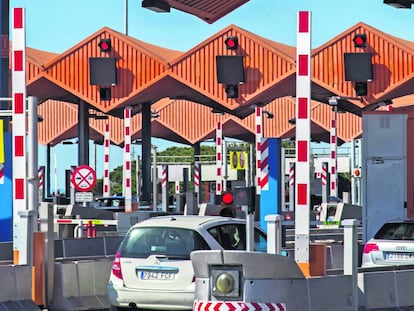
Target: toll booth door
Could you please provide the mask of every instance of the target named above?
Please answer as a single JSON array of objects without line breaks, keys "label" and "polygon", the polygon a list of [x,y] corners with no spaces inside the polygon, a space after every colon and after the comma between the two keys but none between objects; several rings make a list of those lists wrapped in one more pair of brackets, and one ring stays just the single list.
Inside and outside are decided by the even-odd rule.
[{"label": "toll booth door", "polygon": [[396,219],[401,219],[406,217],[406,210],[405,205],[406,197],[405,188],[406,186],[405,167],[403,159],[384,159],[376,160],[368,159],[366,163],[366,180],[364,184],[365,188],[365,203],[363,207],[364,238],[364,242],[371,238],[379,228],[385,221]]}]

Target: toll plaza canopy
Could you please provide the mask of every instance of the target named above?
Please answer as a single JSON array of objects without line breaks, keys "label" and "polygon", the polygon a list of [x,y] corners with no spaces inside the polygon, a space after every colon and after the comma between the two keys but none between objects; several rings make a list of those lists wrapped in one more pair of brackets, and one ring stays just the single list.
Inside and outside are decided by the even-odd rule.
[{"label": "toll plaza canopy", "polygon": [[229,0],[225,1],[219,0],[167,0],[163,2],[165,2],[171,7],[182,11],[198,17],[204,21],[210,24],[214,23],[217,20],[226,15],[250,0]]},{"label": "toll plaza canopy", "polygon": [[[223,135],[249,141],[254,141],[254,118],[252,114],[256,105],[264,107],[275,115],[275,119],[265,121],[265,136],[286,138],[295,136],[294,124],[289,123],[295,116],[296,70],[296,48],[264,38],[234,25],[230,25],[186,52],[176,51],[153,45],[125,35],[106,27],[96,32],[65,52],[57,55],[32,49],[27,49],[27,94],[38,97],[41,103],[40,109],[45,121],[39,124],[39,142],[46,144],[55,144],[64,139],[76,137],[77,118],[67,117],[76,114],[76,104],[83,101],[89,104],[92,114],[106,114],[114,125],[110,140],[117,145],[123,144],[122,120],[118,120],[124,108],[131,105],[133,113],[133,138],[139,138],[141,134],[140,112],[143,104],[151,104],[152,109],[159,114],[159,118],[152,120],[152,136],[182,143],[194,144],[214,137],[216,121],[223,121]],[[361,22],[312,51],[311,65],[312,71],[312,139],[328,141],[330,125],[333,115],[331,107],[327,105],[331,96],[338,96],[338,111],[346,113],[338,115],[338,138],[342,143],[361,136],[361,115],[363,111],[376,109],[391,100],[410,94],[414,83],[414,43],[387,34]],[[373,79],[368,84],[368,95],[357,99],[353,83],[344,79],[344,53],[360,53],[361,49],[354,46],[353,37],[359,33],[366,33],[368,45],[363,51],[372,54]],[[239,97],[228,98],[223,84],[217,82],[217,55],[228,56],[242,56],[245,81],[238,86]],[[95,57],[116,58],[117,83],[111,87],[111,99],[101,100],[98,86],[90,84],[89,59]],[[91,139],[102,140],[104,124],[101,120],[90,120]],[[238,48],[234,50],[227,49],[224,42],[230,35],[238,38]],[[112,48],[110,52],[101,52],[98,46],[101,39],[110,39]],[[222,115],[213,114],[212,109],[226,114]],[[64,115],[65,122],[54,122],[62,119]]]}]

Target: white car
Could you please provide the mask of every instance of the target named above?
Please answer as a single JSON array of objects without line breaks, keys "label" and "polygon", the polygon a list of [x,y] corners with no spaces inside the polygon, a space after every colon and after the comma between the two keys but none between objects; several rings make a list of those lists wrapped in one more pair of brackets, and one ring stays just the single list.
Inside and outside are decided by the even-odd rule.
[{"label": "white car", "polygon": [[365,245],[363,250],[361,267],[374,267],[398,265],[414,265],[414,220],[398,220],[394,221],[386,222],[377,232]]},{"label": "white car", "polygon": [[[160,310],[192,310],[195,292],[195,279],[190,254],[193,250],[212,250],[216,249],[239,250],[246,250],[245,220],[241,219],[215,216],[194,216],[172,215],[151,218],[136,224],[130,229],[121,243],[116,254],[107,288],[112,311],[134,309],[138,308]],[[255,251],[266,251],[266,234],[260,229],[255,227]]]}]

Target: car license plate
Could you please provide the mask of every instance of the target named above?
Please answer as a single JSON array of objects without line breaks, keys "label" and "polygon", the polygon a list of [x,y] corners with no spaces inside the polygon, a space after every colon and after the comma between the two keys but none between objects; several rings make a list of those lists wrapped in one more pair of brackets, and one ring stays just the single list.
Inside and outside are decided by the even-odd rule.
[{"label": "car license plate", "polygon": [[161,272],[155,271],[139,271],[139,278],[143,280],[174,280],[175,278],[176,273],[169,272],[165,272],[159,271]]},{"label": "car license plate", "polygon": [[399,253],[390,252],[386,253],[386,259],[389,260],[402,260],[400,261],[409,260],[414,260],[414,253]]}]

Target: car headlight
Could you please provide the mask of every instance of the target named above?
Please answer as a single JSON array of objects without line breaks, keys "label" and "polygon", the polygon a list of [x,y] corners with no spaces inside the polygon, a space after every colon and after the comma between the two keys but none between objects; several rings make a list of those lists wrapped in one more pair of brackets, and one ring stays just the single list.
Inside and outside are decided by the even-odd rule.
[{"label": "car headlight", "polygon": [[219,270],[213,269],[211,274],[212,280],[211,278],[212,284],[212,293],[214,296],[225,297],[237,297],[240,295],[239,290],[240,286],[239,284],[240,282],[239,277],[240,273],[239,270],[230,269],[226,270],[221,269]]}]

